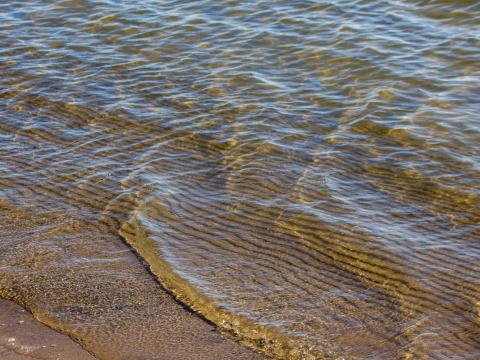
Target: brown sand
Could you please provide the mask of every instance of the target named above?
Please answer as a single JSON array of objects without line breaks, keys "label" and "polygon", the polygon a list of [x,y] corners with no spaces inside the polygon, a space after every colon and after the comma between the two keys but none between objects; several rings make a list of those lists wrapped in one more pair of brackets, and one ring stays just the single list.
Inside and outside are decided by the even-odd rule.
[{"label": "brown sand", "polygon": [[5,360],[30,360],[34,359],[51,360],[63,359],[80,360],[92,360],[96,358],[86,351],[78,344],[65,335],[57,332],[37,321],[31,314],[15,303],[3,300],[0,300],[0,359]]},{"label": "brown sand", "polygon": [[[55,331],[38,321],[27,311],[13,302],[0,299],[0,360],[30,360],[34,359],[49,360],[92,360],[96,358],[68,336]],[[236,343],[223,337],[210,326],[185,312],[184,316],[179,314],[179,319],[172,319],[172,324],[163,324],[169,328],[165,333],[164,342],[158,343],[158,352],[164,354],[163,358],[168,359],[260,359],[261,357]],[[135,355],[131,354],[124,359],[136,360]],[[187,321],[182,324],[174,320]],[[147,359],[142,356],[141,359]]]},{"label": "brown sand", "polygon": [[[22,303],[43,323],[70,336],[101,360],[236,359],[260,359],[265,358],[219,333],[214,327],[183,307],[160,285],[119,237],[98,226],[81,220],[76,227],[74,220],[67,226],[61,226],[64,219],[61,215],[49,216],[40,212],[11,211],[0,227],[0,289],[5,297]],[[18,316],[2,310],[8,308],[19,309],[16,305],[2,301],[1,316],[8,320],[8,327],[0,327],[1,353],[0,360],[22,359],[23,354],[12,355],[13,348],[7,339],[16,338],[15,342],[26,348],[31,347],[52,355],[60,349],[41,348],[52,343],[59,345],[60,341],[50,339],[45,332],[47,328],[38,324],[29,331],[22,332],[26,324],[16,324]],[[66,355],[58,358],[68,360],[87,359],[85,352],[78,350],[78,355]],[[57,359],[45,356],[38,359]],[[73,351],[65,345],[65,351]],[[63,340],[71,346],[72,341]],[[3,346],[9,346],[7,353]]]}]

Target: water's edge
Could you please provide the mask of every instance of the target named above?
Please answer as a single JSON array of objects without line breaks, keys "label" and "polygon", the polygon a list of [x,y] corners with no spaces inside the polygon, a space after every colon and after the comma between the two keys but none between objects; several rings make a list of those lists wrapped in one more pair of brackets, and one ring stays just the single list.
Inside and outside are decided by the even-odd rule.
[{"label": "water's edge", "polygon": [[325,359],[331,358],[326,354],[313,349],[313,344],[308,344],[300,340],[295,341],[267,327],[259,325],[237,314],[224,310],[182,278],[173,270],[168,262],[164,260],[158,249],[145,231],[135,213],[119,230],[119,234],[144,261],[153,275],[157,277],[162,286],[178,301],[207,321],[212,323],[223,333],[232,337],[244,345],[271,357],[282,359],[302,360]]}]

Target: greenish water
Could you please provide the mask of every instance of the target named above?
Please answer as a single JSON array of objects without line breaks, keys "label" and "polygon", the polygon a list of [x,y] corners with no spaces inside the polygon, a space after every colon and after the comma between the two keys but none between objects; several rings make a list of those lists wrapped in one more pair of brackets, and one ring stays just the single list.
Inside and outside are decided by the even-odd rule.
[{"label": "greenish water", "polygon": [[[99,290],[115,275],[117,250],[100,260],[93,250],[105,234],[121,235],[116,241],[128,241],[157,278],[184,303],[248,345],[280,358],[474,359],[480,356],[480,4],[476,1],[192,1],[10,1],[0,5],[0,214],[2,218],[0,253],[0,293],[39,308],[58,327],[84,323],[89,309],[72,310],[70,296],[82,299],[81,278],[81,268],[97,267]],[[81,340],[92,330],[88,326],[74,335]],[[108,290],[94,295],[108,300]],[[105,321],[116,322],[114,310]]]}]

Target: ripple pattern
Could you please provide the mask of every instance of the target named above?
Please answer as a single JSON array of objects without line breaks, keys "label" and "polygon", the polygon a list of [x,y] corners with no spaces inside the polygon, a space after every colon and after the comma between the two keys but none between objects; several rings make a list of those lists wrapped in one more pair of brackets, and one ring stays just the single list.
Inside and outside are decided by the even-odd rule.
[{"label": "ripple pattern", "polygon": [[[145,310],[157,306],[148,289],[122,272],[119,234],[134,250],[145,265],[178,299],[246,344],[278,358],[299,359],[336,358],[369,359],[474,359],[480,357],[480,105],[480,6],[477,1],[366,0],[346,1],[169,1],[29,0],[0,4],[0,276],[0,295],[39,308],[51,324],[72,332],[79,341],[88,342],[95,327],[76,326],[102,310],[83,307],[94,298],[109,309],[104,320],[121,322],[106,293],[94,289],[101,283],[114,287],[112,273],[125,285],[125,299],[134,299],[137,293]],[[89,290],[81,289],[85,268],[95,268],[100,280],[89,279]],[[149,326],[140,321],[150,310],[130,315],[147,335]],[[126,305],[121,312],[128,318]]]}]

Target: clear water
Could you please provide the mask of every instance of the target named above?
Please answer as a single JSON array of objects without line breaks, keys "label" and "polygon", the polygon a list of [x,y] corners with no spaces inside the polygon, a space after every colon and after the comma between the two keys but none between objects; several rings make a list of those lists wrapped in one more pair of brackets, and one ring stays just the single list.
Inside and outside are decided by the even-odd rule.
[{"label": "clear water", "polygon": [[[70,265],[97,266],[102,276],[115,273],[115,251],[101,261],[90,252],[104,234],[118,234],[133,247],[156,277],[184,303],[248,345],[280,358],[474,359],[480,356],[480,4],[476,1],[159,1],[11,1],[0,6],[0,200],[4,238],[0,258],[0,293],[39,307],[58,324],[82,323],[87,315],[64,310],[70,295],[81,298],[81,275],[68,272]],[[47,242],[26,243],[25,238],[43,232],[49,233]],[[66,266],[59,269],[57,261],[46,261],[60,256]],[[75,334],[78,338],[88,337],[89,328]],[[68,280],[59,289],[58,282],[68,274]],[[14,224],[24,218],[21,232]],[[101,287],[96,297],[109,292]],[[57,295],[55,307],[48,302]],[[116,319],[113,311],[105,321]]]}]

